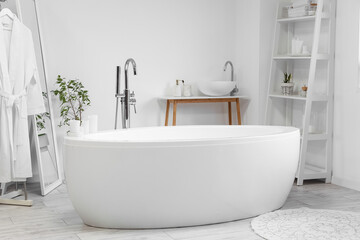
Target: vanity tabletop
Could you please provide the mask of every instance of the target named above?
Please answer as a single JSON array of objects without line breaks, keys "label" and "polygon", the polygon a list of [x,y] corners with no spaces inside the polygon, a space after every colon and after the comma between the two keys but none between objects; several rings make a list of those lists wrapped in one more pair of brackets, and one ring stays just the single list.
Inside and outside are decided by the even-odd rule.
[{"label": "vanity tabletop", "polygon": [[166,96],[164,97],[160,97],[160,99],[165,100],[184,100],[201,99],[234,99],[238,98],[241,99],[250,99],[249,97],[245,96],[220,96],[216,97],[208,96],[198,96],[182,97]]}]

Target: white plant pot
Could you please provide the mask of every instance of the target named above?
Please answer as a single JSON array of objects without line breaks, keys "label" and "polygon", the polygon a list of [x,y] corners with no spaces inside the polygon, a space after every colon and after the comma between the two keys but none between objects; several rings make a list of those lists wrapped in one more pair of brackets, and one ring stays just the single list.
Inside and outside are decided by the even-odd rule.
[{"label": "white plant pot", "polygon": [[71,120],[69,121],[70,125],[70,132],[75,133],[79,133],[81,131],[80,126],[80,121],[78,120]]},{"label": "white plant pot", "polygon": [[295,83],[281,83],[282,93],[284,95],[291,95],[293,94],[294,84]]}]

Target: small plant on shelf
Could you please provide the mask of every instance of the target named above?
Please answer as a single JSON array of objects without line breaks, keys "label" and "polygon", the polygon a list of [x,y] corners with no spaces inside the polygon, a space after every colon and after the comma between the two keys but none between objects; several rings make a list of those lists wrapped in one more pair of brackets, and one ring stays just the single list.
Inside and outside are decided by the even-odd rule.
[{"label": "small plant on shelf", "polygon": [[70,120],[79,120],[81,125],[83,118],[83,113],[86,106],[90,106],[91,102],[89,98],[88,91],[84,87],[82,83],[78,79],[72,80],[67,80],[59,75],[56,83],[59,87],[55,90],[51,91],[54,95],[58,97],[61,103],[60,107],[60,115],[62,119],[60,122],[59,127],[66,125],[70,126]]},{"label": "small plant on shelf", "polygon": [[281,85],[282,90],[282,94],[285,95],[292,95],[293,93],[294,84],[295,83],[291,82],[292,78],[292,74],[290,73],[284,72],[283,75],[284,73],[284,78]]},{"label": "small plant on shelf", "polygon": [[284,78],[283,83],[290,83],[290,82],[292,78],[292,74],[290,72],[289,74],[286,72],[282,73],[284,74]]}]

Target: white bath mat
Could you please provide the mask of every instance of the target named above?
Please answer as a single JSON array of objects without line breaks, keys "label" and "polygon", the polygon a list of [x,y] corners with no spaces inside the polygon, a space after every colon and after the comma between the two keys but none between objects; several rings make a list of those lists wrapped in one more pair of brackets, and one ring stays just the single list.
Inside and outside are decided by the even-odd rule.
[{"label": "white bath mat", "polygon": [[343,211],[326,210],[303,208],[298,209],[280,210],[262,215],[252,220],[251,225],[253,230],[262,237],[269,240],[360,240],[360,214],[351,212]]}]

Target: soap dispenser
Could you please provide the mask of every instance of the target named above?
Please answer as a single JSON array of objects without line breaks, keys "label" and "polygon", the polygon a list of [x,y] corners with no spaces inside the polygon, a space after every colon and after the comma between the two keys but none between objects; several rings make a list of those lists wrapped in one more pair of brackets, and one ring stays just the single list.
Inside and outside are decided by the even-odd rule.
[{"label": "soap dispenser", "polygon": [[179,82],[185,83],[184,82],[184,80],[176,80],[176,84],[174,92],[174,96],[177,97],[181,97],[182,95],[182,90],[180,84],[179,86]]}]

